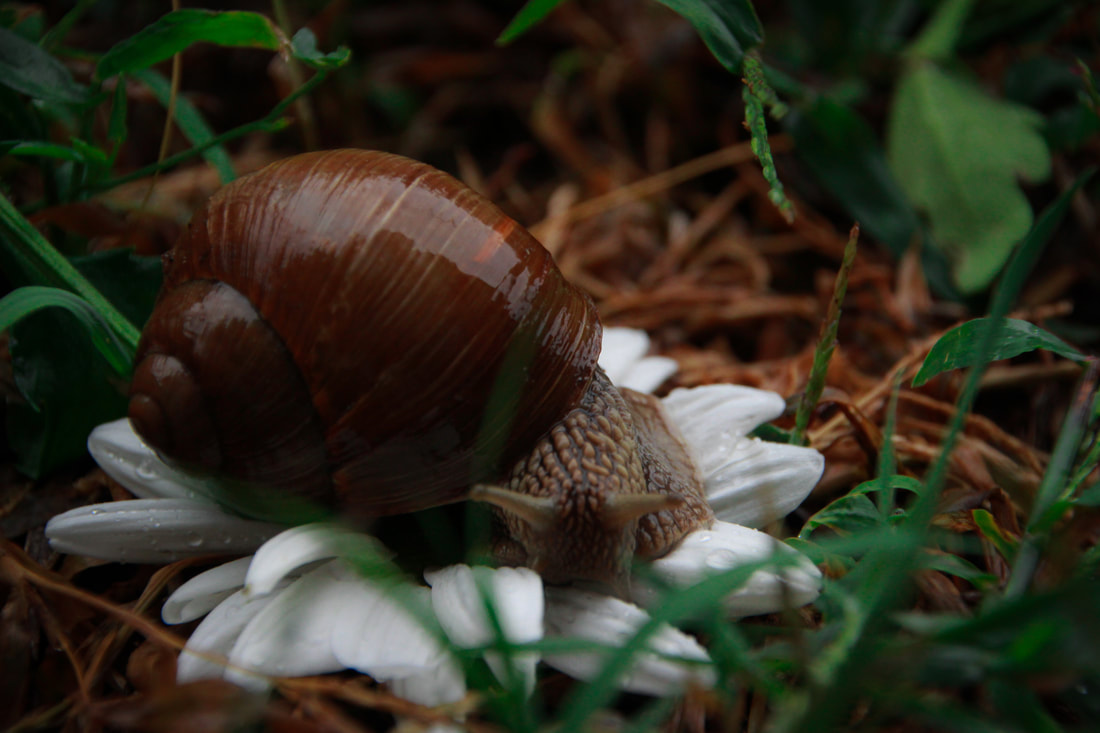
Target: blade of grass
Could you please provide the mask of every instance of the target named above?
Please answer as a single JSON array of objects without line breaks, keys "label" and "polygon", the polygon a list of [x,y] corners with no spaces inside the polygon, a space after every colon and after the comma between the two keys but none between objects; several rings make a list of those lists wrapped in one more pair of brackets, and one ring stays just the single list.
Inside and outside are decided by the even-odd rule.
[{"label": "blade of grass", "polygon": [[1049,462],[1043,475],[1024,535],[1021,539],[1009,581],[1004,592],[1004,599],[1019,597],[1030,587],[1051,531],[1070,505],[1069,498],[1076,487],[1068,479],[1090,419],[1097,390],[1097,381],[1100,374],[1100,361],[1093,360],[1079,386],[1073,402],[1064,420]]},{"label": "blade of grass", "polygon": [[526,32],[541,21],[558,6],[566,0],[529,0],[512,19],[495,41],[496,45],[501,46],[507,45]]},{"label": "blade of grass", "polygon": [[[188,149],[154,164],[143,167],[125,175],[97,182],[91,189],[96,191],[109,189],[127,182],[143,178],[191,159],[214,147],[254,132],[271,132],[285,128],[290,122],[281,117],[295,100],[311,91],[326,80],[329,74],[347,63],[351,52],[342,47],[327,55],[300,56],[307,65],[316,70],[315,74],[273,107],[265,117],[243,125],[211,138]],[[304,55],[313,47],[307,42],[313,35],[300,32],[295,36],[292,47],[298,50],[300,45]]]},{"label": "blade of grass", "polygon": [[50,285],[72,291],[78,295],[102,317],[131,355],[135,352],[140,335],[138,329],[132,324],[62,255],[20,214],[5,196],[0,195],[0,232],[10,253],[23,269],[26,276],[33,282],[40,285]]},{"label": "blade of grass", "polygon": [[[925,546],[947,473],[948,460],[976,395],[984,366],[971,367],[957,402],[957,406],[939,454],[925,477],[925,485],[905,519],[894,527],[894,540],[877,543],[845,580],[857,585],[856,597],[863,603],[862,616],[867,621],[858,628],[856,641],[845,644],[832,675],[807,689],[805,703],[794,706],[773,721],[773,731],[792,731],[829,729],[840,726],[863,688],[860,678],[872,666],[865,661],[876,658],[878,642],[891,618],[891,611],[907,597],[907,591],[920,557],[919,549]],[[1045,209],[1013,255],[994,294],[990,312],[990,319],[1001,322],[1016,299],[1045,244],[1056,229],[1076,192],[1093,174],[1089,171]],[[990,354],[996,341],[998,328],[992,327],[985,334],[978,353]]]},{"label": "blade of grass", "polygon": [[776,570],[798,561],[798,556],[788,557],[774,554],[771,558],[744,565],[710,577],[688,588],[666,594],[656,606],[649,610],[650,620],[642,625],[628,642],[611,653],[597,675],[586,684],[575,689],[563,705],[558,718],[561,730],[583,730],[591,715],[610,702],[617,692],[617,679],[628,669],[634,655],[644,650],[650,653],[646,646],[649,639],[666,623],[697,616],[720,603],[721,599],[747,582],[755,571],[767,568]]},{"label": "blade of grass", "polygon": [[26,316],[45,308],[60,307],[69,311],[80,321],[95,347],[120,377],[128,378],[130,374],[133,352],[116,334],[104,317],[84,300],[68,291],[53,287],[39,286],[26,286],[15,290],[0,300],[0,331],[6,330]]}]

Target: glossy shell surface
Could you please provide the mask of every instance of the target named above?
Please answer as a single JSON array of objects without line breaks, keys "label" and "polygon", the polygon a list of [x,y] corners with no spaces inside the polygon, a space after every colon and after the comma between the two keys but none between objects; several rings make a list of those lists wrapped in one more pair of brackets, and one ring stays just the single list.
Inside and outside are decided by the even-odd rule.
[{"label": "glossy shell surface", "polygon": [[162,453],[203,470],[249,482],[280,485],[359,515],[378,515],[408,511],[459,499],[472,482],[495,479],[578,401],[590,381],[599,352],[600,328],[592,302],[563,278],[548,254],[530,234],[491,203],[445,173],[405,158],[378,152],[343,150],[290,157],[223,188],[199,211],[166,261],[164,287],[139,349],[130,409],[136,426]]}]

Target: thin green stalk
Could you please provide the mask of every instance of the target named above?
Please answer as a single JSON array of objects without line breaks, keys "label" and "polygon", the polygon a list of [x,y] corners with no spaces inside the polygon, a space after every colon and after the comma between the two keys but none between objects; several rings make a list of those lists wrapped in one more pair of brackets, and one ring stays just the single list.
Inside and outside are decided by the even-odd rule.
[{"label": "thin green stalk", "polygon": [[92,190],[106,190],[128,182],[146,177],[160,170],[172,167],[198,156],[209,148],[254,132],[267,132],[279,130],[286,126],[287,122],[280,118],[286,109],[300,96],[307,94],[324,81],[329,72],[325,70],[318,70],[310,79],[275,106],[270,113],[261,119],[242,125],[177,154],[169,157],[158,163],[145,166],[130,173],[96,183]]},{"label": "thin green stalk", "polygon": [[851,269],[853,265],[860,231],[858,223],[852,227],[835,281],[834,290],[822,328],[821,336],[815,350],[813,363],[806,388],[799,402],[791,442],[798,445],[804,444],[805,436],[811,417],[824,389],[827,370],[835,348],[842,305]]}]

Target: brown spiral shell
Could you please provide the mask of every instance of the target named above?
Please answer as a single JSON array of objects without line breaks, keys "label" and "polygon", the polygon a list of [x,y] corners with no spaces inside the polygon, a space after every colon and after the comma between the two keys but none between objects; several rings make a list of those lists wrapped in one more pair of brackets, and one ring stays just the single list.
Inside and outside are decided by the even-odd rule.
[{"label": "brown spiral shell", "polygon": [[245,483],[281,488],[352,514],[374,516],[414,510],[459,499],[471,484],[496,478],[579,400],[592,377],[600,346],[600,327],[592,302],[563,278],[546,250],[514,220],[449,175],[412,160],[378,151],[341,150],[292,156],[224,187],[199,211],[165,261],[164,287],[140,343],[131,392],[130,417],[139,433],[163,455],[183,465]]}]

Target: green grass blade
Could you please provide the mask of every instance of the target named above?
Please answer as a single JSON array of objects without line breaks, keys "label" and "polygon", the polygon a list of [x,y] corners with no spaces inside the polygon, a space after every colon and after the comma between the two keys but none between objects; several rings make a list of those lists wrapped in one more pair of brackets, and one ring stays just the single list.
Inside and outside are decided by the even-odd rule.
[{"label": "green grass blade", "polygon": [[0,235],[7,250],[21,267],[26,277],[36,284],[63,288],[74,292],[96,310],[125,347],[131,355],[136,349],[140,334],[137,328],[131,323],[32,226],[15,208],[5,196],[0,195]]},{"label": "green grass blade", "polygon": [[730,73],[741,74],[743,59],[746,53],[764,41],[764,30],[750,0],[656,0],[689,21],[698,33],[712,54]]},{"label": "green grass blade", "polygon": [[611,653],[595,678],[577,687],[564,704],[559,715],[560,730],[583,730],[591,715],[609,703],[618,692],[617,680],[629,667],[634,655],[645,649],[649,638],[657,632],[662,624],[700,616],[721,603],[721,599],[747,582],[754,572],[766,568],[776,570],[798,561],[798,557],[776,556],[737,567],[710,577],[691,587],[667,594],[657,605],[649,610],[650,620],[642,626],[628,642]]},{"label": "green grass blade", "polygon": [[[989,317],[994,324],[985,330],[975,352],[985,358],[992,354],[999,335],[999,328],[1016,299],[1046,243],[1056,230],[1076,193],[1091,177],[1094,171],[1090,169],[1043,211],[1029,233],[1014,253],[1005,269],[1003,277],[994,294]],[[976,396],[984,364],[979,364],[971,368],[957,402],[957,408],[951,421],[939,455],[926,476],[926,490],[914,507],[910,517],[915,526],[925,527],[932,518],[947,473],[948,459]]]},{"label": "green grass blade", "polygon": [[68,291],[52,287],[38,286],[27,286],[15,290],[0,300],[0,331],[6,330],[23,318],[33,313],[47,308],[60,307],[74,315],[81,324],[95,347],[119,376],[129,378],[134,353],[117,336],[105,318],[84,300]]},{"label": "green grass blade", "polygon": [[[195,146],[203,146],[214,140],[215,135],[197,108],[183,94],[176,97],[175,120],[185,137]],[[236,179],[236,174],[229,155],[224,146],[217,144],[211,144],[203,150],[202,156],[217,172],[222,183],[228,183]],[[170,82],[160,73],[150,68],[134,72],[133,77],[149,88],[163,106],[167,109],[171,92]]]},{"label": "green grass blade", "polygon": [[507,45],[526,32],[535,25],[542,21],[549,13],[564,2],[564,0],[529,0],[513,18],[495,41],[498,46]]}]

